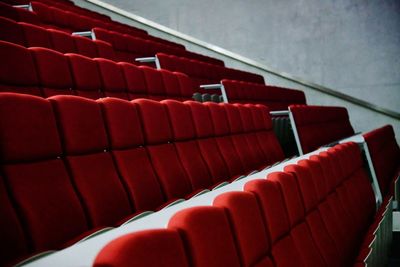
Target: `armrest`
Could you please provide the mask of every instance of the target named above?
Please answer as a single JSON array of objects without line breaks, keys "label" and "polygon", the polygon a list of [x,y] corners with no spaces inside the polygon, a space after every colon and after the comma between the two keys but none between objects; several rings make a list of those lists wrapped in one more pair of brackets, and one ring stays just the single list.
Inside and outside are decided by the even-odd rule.
[{"label": "armrest", "polygon": [[80,32],[73,32],[72,35],[82,36],[83,37],[87,37],[87,38],[95,40],[95,36],[94,38],[93,33],[92,31],[84,31]]},{"label": "armrest", "polygon": [[205,85],[200,85],[200,88],[207,90],[208,89],[217,89],[221,90],[221,93],[223,100],[224,103],[228,103],[228,100],[225,88],[224,88],[223,84],[207,84]]}]

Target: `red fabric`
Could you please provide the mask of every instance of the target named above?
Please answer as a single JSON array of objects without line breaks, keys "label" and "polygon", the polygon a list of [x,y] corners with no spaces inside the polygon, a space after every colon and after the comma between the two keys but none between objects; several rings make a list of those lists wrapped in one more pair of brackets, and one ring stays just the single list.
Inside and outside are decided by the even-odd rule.
[{"label": "red fabric", "polygon": [[123,99],[128,99],[128,95],[126,89],[127,87],[125,81],[120,65],[110,60],[97,58],[99,59],[95,59],[98,66],[100,74],[102,80],[103,88],[105,95],[111,97],[117,97]]},{"label": "red fabric", "polygon": [[161,184],[164,192],[168,200],[176,198],[183,198],[190,194],[194,190],[192,190],[190,182],[180,162],[180,160],[174,147],[172,144],[157,144],[159,145],[148,146],[147,149],[151,159],[152,164],[158,177]]},{"label": "red fabric", "polygon": [[0,243],[0,248],[2,252],[0,258],[0,263],[2,266],[7,264],[11,262],[17,258],[28,253],[28,246],[27,241],[25,236],[20,222],[16,214],[15,209],[10,201],[9,196],[6,190],[3,179],[4,178],[0,177],[0,214],[2,214],[2,220],[0,220],[0,233],[2,240]]},{"label": "red fabric", "polygon": [[[57,158],[61,155],[61,147],[55,119],[51,105],[47,100],[29,95],[9,94],[0,94],[0,111],[1,117],[0,121],[1,137],[0,153],[3,165],[4,177],[24,221],[33,244],[35,251],[55,248],[73,238],[87,229],[84,214],[66,171],[62,160]],[[48,204],[51,198],[51,205]]]},{"label": "red fabric", "polygon": [[393,193],[394,188],[391,188],[391,183],[392,185],[394,179],[396,179],[399,174],[400,166],[400,149],[396,141],[395,135],[393,129],[392,125],[386,125],[382,127],[374,130],[363,135],[367,143],[368,147],[377,177],[381,191],[382,195],[386,196]]},{"label": "red fabric", "polygon": [[5,41],[24,46],[26,45],[26,41],[24,33],[22,27],[18,24],[11,18],[2,17],[6,14],[3,14],[1,7],[0,9],[0,28],[2,29],[0,33],[0,40]]},{"label": "red fabric", "polygon": [[143,72],[139,68],[132,64],[123,62],[118,63],[122,68],[122,69],[125,79],[129,96],[130,99],[134,99],[143,97],[147,97],[147,87]]},{"label": "red fabric", "polygon": [[148,230],[125,235],[114,240],[107,244],[98,254],[93,265],[95,267],[129,267],[134,265],[139,266],[153,267],[164,266],[188,267],[189,265],[187,257],[185,254],[184,247],[178,232],[170,229],[156,229],[152,230]]},{"label": "red fabric", "polygon": [[2,64],[0,64],[0,91],[24,93],[36,95],[41,95],[41,91],[38,87],[38,80],[33,59],[28,50],[22,46],[2,41],[0,41],[0,57],[2,60]]},{"label": "red fabric", "polygon": [[158,102],[152,100],[144,99],[139,99],[132,102],[138,104],[138,109],[143,122],[144,131],[145,135],[145,139],[147,144],[154,144],[165,143],[172,140],[172,133],[168,116],[164,105]]},{"label": "red fabric", "polygon": [[228,220],[222,208],[212,207],[196,207],[186,209],[175,214],[170,220],[168,228],[173,229],[177,229],[181,234],[186,250],[189,255],[191,266],[206,266],[210,267],[217,266],[240,266],[240,263],[235,246],[234,240]]},{"label": "red fabric", "polygon": [[72,176],[89,214],[91,221],[93,227],[113,225],[131,213],[128,197],[115,169],[110,153],[106,151],[108,144],[106,132],[99,104],[92,100],[73,96],[57,96],[50,98],[55,110],[67,156],[67,160]]},{"label": "red fabric", "polygon": [[78,95],[89,98],[97,99],[103,96],[103,94],[101,91],[101,87],[102,87],[100,75],[95,61],[87,57],[75,54],[67,54],[68,58],[71,68],[75,87]]},{"label": "red fabric", "polygon": [[62,54],[53,50],[48,49],[44,48],[31,48],[29,49],[34,59],[41,87],[46,97],[62,94],[74,94],[72,78],[67,58]]},{"label": "red fabric", "polygon": [[48,48],[52,49],[52,46],[48,32],[43,28],[42,27],[26,23],[20,22],[19,24],[21,25],[25,36],[26,42],[27,47],[35,47],[35,46]]},{"label": "red fabric", "polygon": [[111,60],[115,60],[116,58],[115,52],[111,44],[107,42],[100,40],[93,40],[97,48],[97,53],[99,57],[106,58]]},{"label": "red fabric", "polygon": [[197,91],[197,88],[195,88],[192,80],[185,74],[178,72],[174,72],[174,73],[178,79],[180,91],[181,91],[181,96],[183,96],[186,100],[190,100],[195,92]]},{"label": "red fabric", "polygon": [[49,33],[53,48],[57,51],[61,52],[62,53],[78,53],[78,50],[72,37],[72,36],[62,31],[57,30],[53,29],[47,29],[48,33]]},{"label": "red fabric", "polygon": [[290,110],[293,115],[303,151],[304,154],[312,151],[323,145],[345,138],[354,134],[354,131],[350,123],[347,111],[346,109],[341,107],[319,106],[290,106]]},{"label": "red fabric", "polygon": [[272,246],[271,251],[272,256],[277,266],[303,266],[303,262],[300,255],[300,251],[296,247],[294,240],[290,235],[290,225],[282,193],[277,182],[266,180],[254,180],[249,182],[245,186],[245,191],[251,192],[255,194],[260,204],[261,209],[268,231]]},{"label": "red fabric", "polygon": [[164,88],[164,84],[162,76],[161,77],[161,72],[152,68],[144,66],[138,67],[143,71],[145,79],[147,86],[148,94],[151,96],[165,96],[166,94],[166,89]]},{"label": "red fabric", "polygon": [[161,189],[161,188],[145,148],[141,147],[144,143],[142,130],[136,105],[127,101],[111,98],[106,98],[99,101],[101,105],[103,112],[109,136],[112,151],[117,167],[122,178],[126,185],[134,206],[137,211],[149,210],[153,210],[160,206],[165,201]]},{"label": "red fabric", "polygon": [[160,70],[160,71],[165,89],[166,96],[169,97],[179,97],[179,98],[183,97],[180,87],[179,79],[177,75],[169,71],[165,70]]},{"label": "red fabric", "polygon": [[3,163],[43,159],[61,155],[61,148],[56,125],[51,105],[48,101],[38,97],[26,95],[22,95],[10,93],[4,93],[0,95],[0,112],[1,116],[0,125],[2,130],[0,147],[1,149],[1,158]]},{"label": "red fabric", "polygon": [[97,152],[102,152],[108,148],[108,142],[100,107],[96,101],[74,96],[53,96],[55,97],[49,98],[53,105],[59,124],[65,150],[68,155],[73,155]]},{"label": "red fabric", "polygon": [[255,266],[260,261],[267,260],[270,253],[270,246],[267,233],[256,197],[252,194],[247,192],[230,192],[217,196],[212,205],[225,208],[231,223],[237,245],[242,266]]},{"label": "red fabric", "polygon": [[73,36],[73,39],[75,43],[75,45],[79,54],[92,58],[98,57],[98,55],[96,45],[93,41],[85,37],[79,36]]},{"label": "red fabric", "polygon": [[190,112],[190,107],[181,102],[170,100],[165,100],[161,102],[166,106],[171,123],[174,136],[175,146],[179,156],[180,161],[186,172],[190,180],[194,190],[210,187],[213,183],[207,166],[202,157],[201,152],[195,139],[195,134],[193,121]]}]

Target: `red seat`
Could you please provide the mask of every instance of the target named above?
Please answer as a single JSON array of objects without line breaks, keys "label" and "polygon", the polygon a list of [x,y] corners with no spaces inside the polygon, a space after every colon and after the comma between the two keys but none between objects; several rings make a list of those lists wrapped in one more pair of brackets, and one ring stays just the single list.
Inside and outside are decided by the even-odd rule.
[{"label": "red seat", "polygon": [[[4,93],[0,95],[1,132],[2,142],[0,149],[4,178],[17,207],[34,252],[52,249],[61,248],[66,243],[84,233],[88,228],[83,209],[75,192],[66,168],[61,157],[62,151],[55,118],[50,101],[30,95],[8,94]],[[51,205],[48,203],[51,198]]]},{"label": "red seat", "polygon": [[122,70],[121,71],[121,66],[113,61],[99,58],[94,60],[96,61],[98,67],[102,81],[102,85],[105,96],[110,97],[115,97],[128,100],[128,94],[126,88],[127,88]]},{"label": "red seat", "polygon": [[218,146],[214,137],[214,130],[210,113],[209,109],[203,104],[197,102],[191,101],[184,102],[190,107],[193,120],[196,132],[197,141],[199,145],[200,150],[205,161],[210,171],[211,176],[213,180],[214,184],[217,184],[229,180],[230,174],[225,162],[219,150]]},{"label": "red seat", "polygon": [[101,90],[102,86],[101,79],[96,62],[91,59],[87,57],[75,54],[67,54],[71,69],[75,88],[77,95],[82,96],[88,98],[97,99],[103,97],[103,93]]},{"label": "red seat", "polygon": [[92,227],[112,226],[118,223],[132,213],[129,201],[127,194],[115,168],[111,154],[108,150],[109,146],[105,127],[100,107],[96,101],[84,98],[73,96],[56,96],[49,99],[54,107],[56,117],[60,127],[62,140],[66,157],[66,161],[73,180],[82,200]]},{"label": "red seat", "polygon": [[2,252],[0,258],[0,265],[6,266],[12,262],[28,254],[28,243],[23,230],[21,223],[18,218],[14,207],[11,202],[4,183],[3,177],[0,177],[0,213],[2,214],[2,218],[0,221],[0,233],[2,240],[0,243],[0,248]]},{"label": "red seat", "polygon": [[386,125],[382,127],[374,130],[363,135],[368,146],[368,148],[373,164],[374,168],[379,184],[383,197],[390,195],[393,195],[394,191],[393,183],[398,176],[400,171],[400,149],[398,144],[397,144],[393,128],[391,125]]},{"label": "red seat", "polygon": [[212,187],[213,183],[212,178],[205,162],[202,156],[198,143],[196,142],[196,138],[193,120],[191,114],[190,107],[181,102],[170,100],[161,101],[165,106],[168,112],[169,117],[173,134],[173,139],[176,150],[179,156],[179,159],[186,173],[190,180],[193,189],[196,190]]},{"label": "red seat", "polygon": [[208,267],[227,266],[235,267],[240,265],[240,261],[235,247],[234,238],[230,227],[229,222],[223,209],[216,207],[196,207],[183,210],[175,214],[169,221],[168,228],[177,230],[181,233],[188,256],[190,260],[190,266]]},{"label": "red seat", "polygon": [[49,97],[55,95],[70,95],[75,93],[73,82],[70,70],[68,59],[62,54],[53,50],[42,48],[34,47],[29,49],[34,59],[37,72],[41,88],[43,92],[45,97]]},{"label": "red seat", "polygon": [[[0,69],[0,91],[22,93],[40,96],[42,94],[39,88],[39,83],[33,59],[31,55],[27,49],[19,45],[14,44],[2,41],[0,41],[0,56],[1,60]],[[22,64],[15,64],[20,63]]]},{"label": "red seat", "polygon": [[120,175],[126,187],[136,212],[140,212],[148,210],[155,210],[166,202],[159,182],[150,159],[144,146],[144,134],[142,128],[137,105],[127,101],[113,98],[105,98],[98,101],[102,108],[110,142],[110,146],[112,154]]},{"label": "red seat", "polygon": [[253,180],[245,184],[245,191],[255,194],[260,205],[264,221],[265,222],[269,237],[269,241],[271,245],[271,254],[276,266],[304,266],[301,256],[301,251],[298,250],[292,236],[290,234],[290,224],[289,219],[285,205],[285,202],[278,184],[275,182],[267,180]]},{"label": "red seat", "polygon": [[169,266],[182,267],[188,267],[189,265],[179,233],[177,231],[169,229],[154,229],[125,235],[114,240],[109,243],[100,251],[95,260],[93,266],[98,267],[110,266],[117,267],[144,266],[149,267]]},{"label": "red seat", "polygon": [[263,219],[259,205],[256,198],[253,194],[246,192],[230,192],[219,195],[214,201],[213,205],[219,207],[223,207],[228,215],[232,227],[242,266],[274,266],[270,256],[271,248],[267,231]]},{"label": "red seat", "polygon": [[174,145],[171,143],[172,139],[172,131],[166,109],[162,103],[151,100],[143,99],[133,100],[138,106],[143,125],[144,133],[146,144],[146,148],[150,156],[153,166],[161,184],[164,192],[168,200],[187,197],[189,195],[193,192],[189,179],[184,170]]}]

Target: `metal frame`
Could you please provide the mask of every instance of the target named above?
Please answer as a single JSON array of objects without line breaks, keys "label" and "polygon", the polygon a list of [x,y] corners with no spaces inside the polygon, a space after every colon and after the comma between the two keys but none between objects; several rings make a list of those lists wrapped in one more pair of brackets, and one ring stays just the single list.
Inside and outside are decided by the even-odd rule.
[{"label": "metal frame", "polygon": [[156,57],[143,57],[139,58],[135,58],[135,61],[143,63],[156,63]]},{"label": "metal frame", "polygon": [[301,145],[300,140],[297,129],[296,124],[294,119],[293,114],[290,109],[290,106],[288,111],[289,115],[289,117],[292,128],[296,143],[299,155],[304,155]]},{"label": "metal frame", "polygon": [[80,32],[73,32],[72,35],[80,36],[85,37],[87,37],[93,40],[95,40],[95,37],[93,32],[91,31],[82,31]]},{"label": "metal frame", "polygon": [[221,93],[223,100],[224,103],[229,103],[226,92],[225,87],[224,88],[223,84],[207,84],[205,85],[200,85],[200,88],[207,90],[210,89],[217,89],[221,90]]}]

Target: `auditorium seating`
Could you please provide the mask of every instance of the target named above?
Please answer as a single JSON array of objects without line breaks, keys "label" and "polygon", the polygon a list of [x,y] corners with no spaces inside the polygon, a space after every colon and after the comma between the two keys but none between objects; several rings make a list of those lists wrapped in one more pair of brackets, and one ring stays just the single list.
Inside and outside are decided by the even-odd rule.
[{"label": "auditorium seating", "polygon": [[[92,266],[126,266],[132,262],[131,253],[136,256],[134,261],[155,266],[163,264],[153,258],[166,258],[168,263],[174,260],[168,256],[175,255],[176,266],[365,266],[372,264],[384,264],[385,254],[374,246],[383,237],[379,231],[385,223],[387,206],[381,206],[383,212],[376,211],[374,194],[367,174],[363,167],[361,152],[355,143],[347,143],[338,145],[307,160],[302,160],[298,164],[285,166],[284,172],[277,172],[269,174],[267,179],[256,179],[245,183],[244,192],[231,191],[217,196],[214,200],[212,206],[197,206],[178,211],[169,221],[167,229],[157,229],[141,231],[122,236],[110,242],[98,254]],[[149,249],[144,252],[143,243]],[[171,252],[166,256],[165,251]]]},{"label": "auditorium seating", "polygon": [[306,105],[305,95],[303,91],[279,87],[267,85],[262,85],[258,83],[252,83],[248,82],[223,79],[220,84],[224,87],[228,100],[231,103],[245,103],[262,104],[268,106],[272,111],[281,110],[287,110],[289,105],[302,104]]},{"label": "auditorium seating", "polygon": [[115,61],[116,57],[114,50],[110,44],[104,41],[98,40],[91,40],[87,38],[79,36],[74,36],[58,30],[41,28],[41,27],[26,23],[20,22],[18,23],[12,20],[6,18],[0,17],[0,25],[2,29],[10,29],[0,33],[0,39],[27,47],[42,47],[52,49],[62,53],[76,53],[93,58],[98,57],[106,58]]},{"label": "auditorium seating", "polygon": [[150,39],[146,39],[116,32],[97,27],[92,29],[94,35],[96,40],[102,40],[111,43],[113,46],[117,55],[117,60],[131,62],[135,60],[135,58],[146,57],[154,57],[155,54],[160,53],[164,53],[172,55],[179,56],[191,59],[194,59],[216,65],[224,66],[224,62],[220,60],[192,52],[188,51],[181,47],[172,46],[168,44],[160,43]]},{"label": "auditorium seating", "polygon": [[[168,100],[159,102],[147,99],[139,99],[131,102],[115,98],[104,98],[97,101],[77,96],[59,95],[46,99],[29,95],[10,93],[0,93],[0,155],[4,181],[19,217],[27,243],[15,240],[16,250],[25,255],[42,251],[58,249],[71,244],[88,235],[105,227],[116,226],[144,212],[158,210],[178,199],[189,198],[198,193],[207,191],[222,183],[232,181],[255,170],[260,170],[285,158],[273,133],[268,109],[263,106],[234,104],[203,104],[191,101],[183,102]],[[6,200],[1,207],[10,215],[4,223],[15,220]],[[18,234],[18,223],[12,227]],[[16,256],[25,256],[16,251]]]},{"label": "auditorium seating", "polygon": [[[162,53],[157,53],[156,56],[157,59],[161,68],[166,69],[172,71],[176,71],[184,73],[191,77],[198,88],[200,85],[211,84],[219,84],[222,79],[238,80],[256,83],[260,84],[264,84],[264,80],[263,76],[256,74],[231,68],[220,66],[214,64],[210,64],[203,62],[173,55],[169,55]],[[203,90],[202,93],[221,93],[217,90]]]},{"label": "auditorium seating", "polygon": [[95,99],[106,96],[110,96],[125,99],[132,99],[142,97],[151,98],[159,100],[165,99],[190,100],[195,90],[190,80],[186,75],[179,73],[173,73],[166,70],[156,70],[146,67],[136,67],[135,65],[123,62],[118,63],[108,60],[99,58],[94,60],[78,54],[63,54],[49,49],[34,47],[27,49],[21,46],[6,42],[0,40],[0,56],[2,60],[0,64],[0,91],[23,93],[47,97],[54,95],[69,94],[82,96]]},{"label": "auditorium seating", "polygon": [[297,131],[298,138],[297,142],[298,148],[300,154],[305,154],[314,150],[321,146],[329,144],[340,140],[341,139],[354,135],[354,131],[349,119],[347,109],[343,107],[323,106],[290,105],[289,108],[291,119],[291,123],[296,135]]},{"label": "auditorium seating", "polygon": [[395,134],[391,125],[386,125],[367,133],[363,134],[364,139],[367,144],[372,161],[375,173],[377,177],[383,198],[394,195],[395,185],[400,173],[400,150],[395,138]]}]

